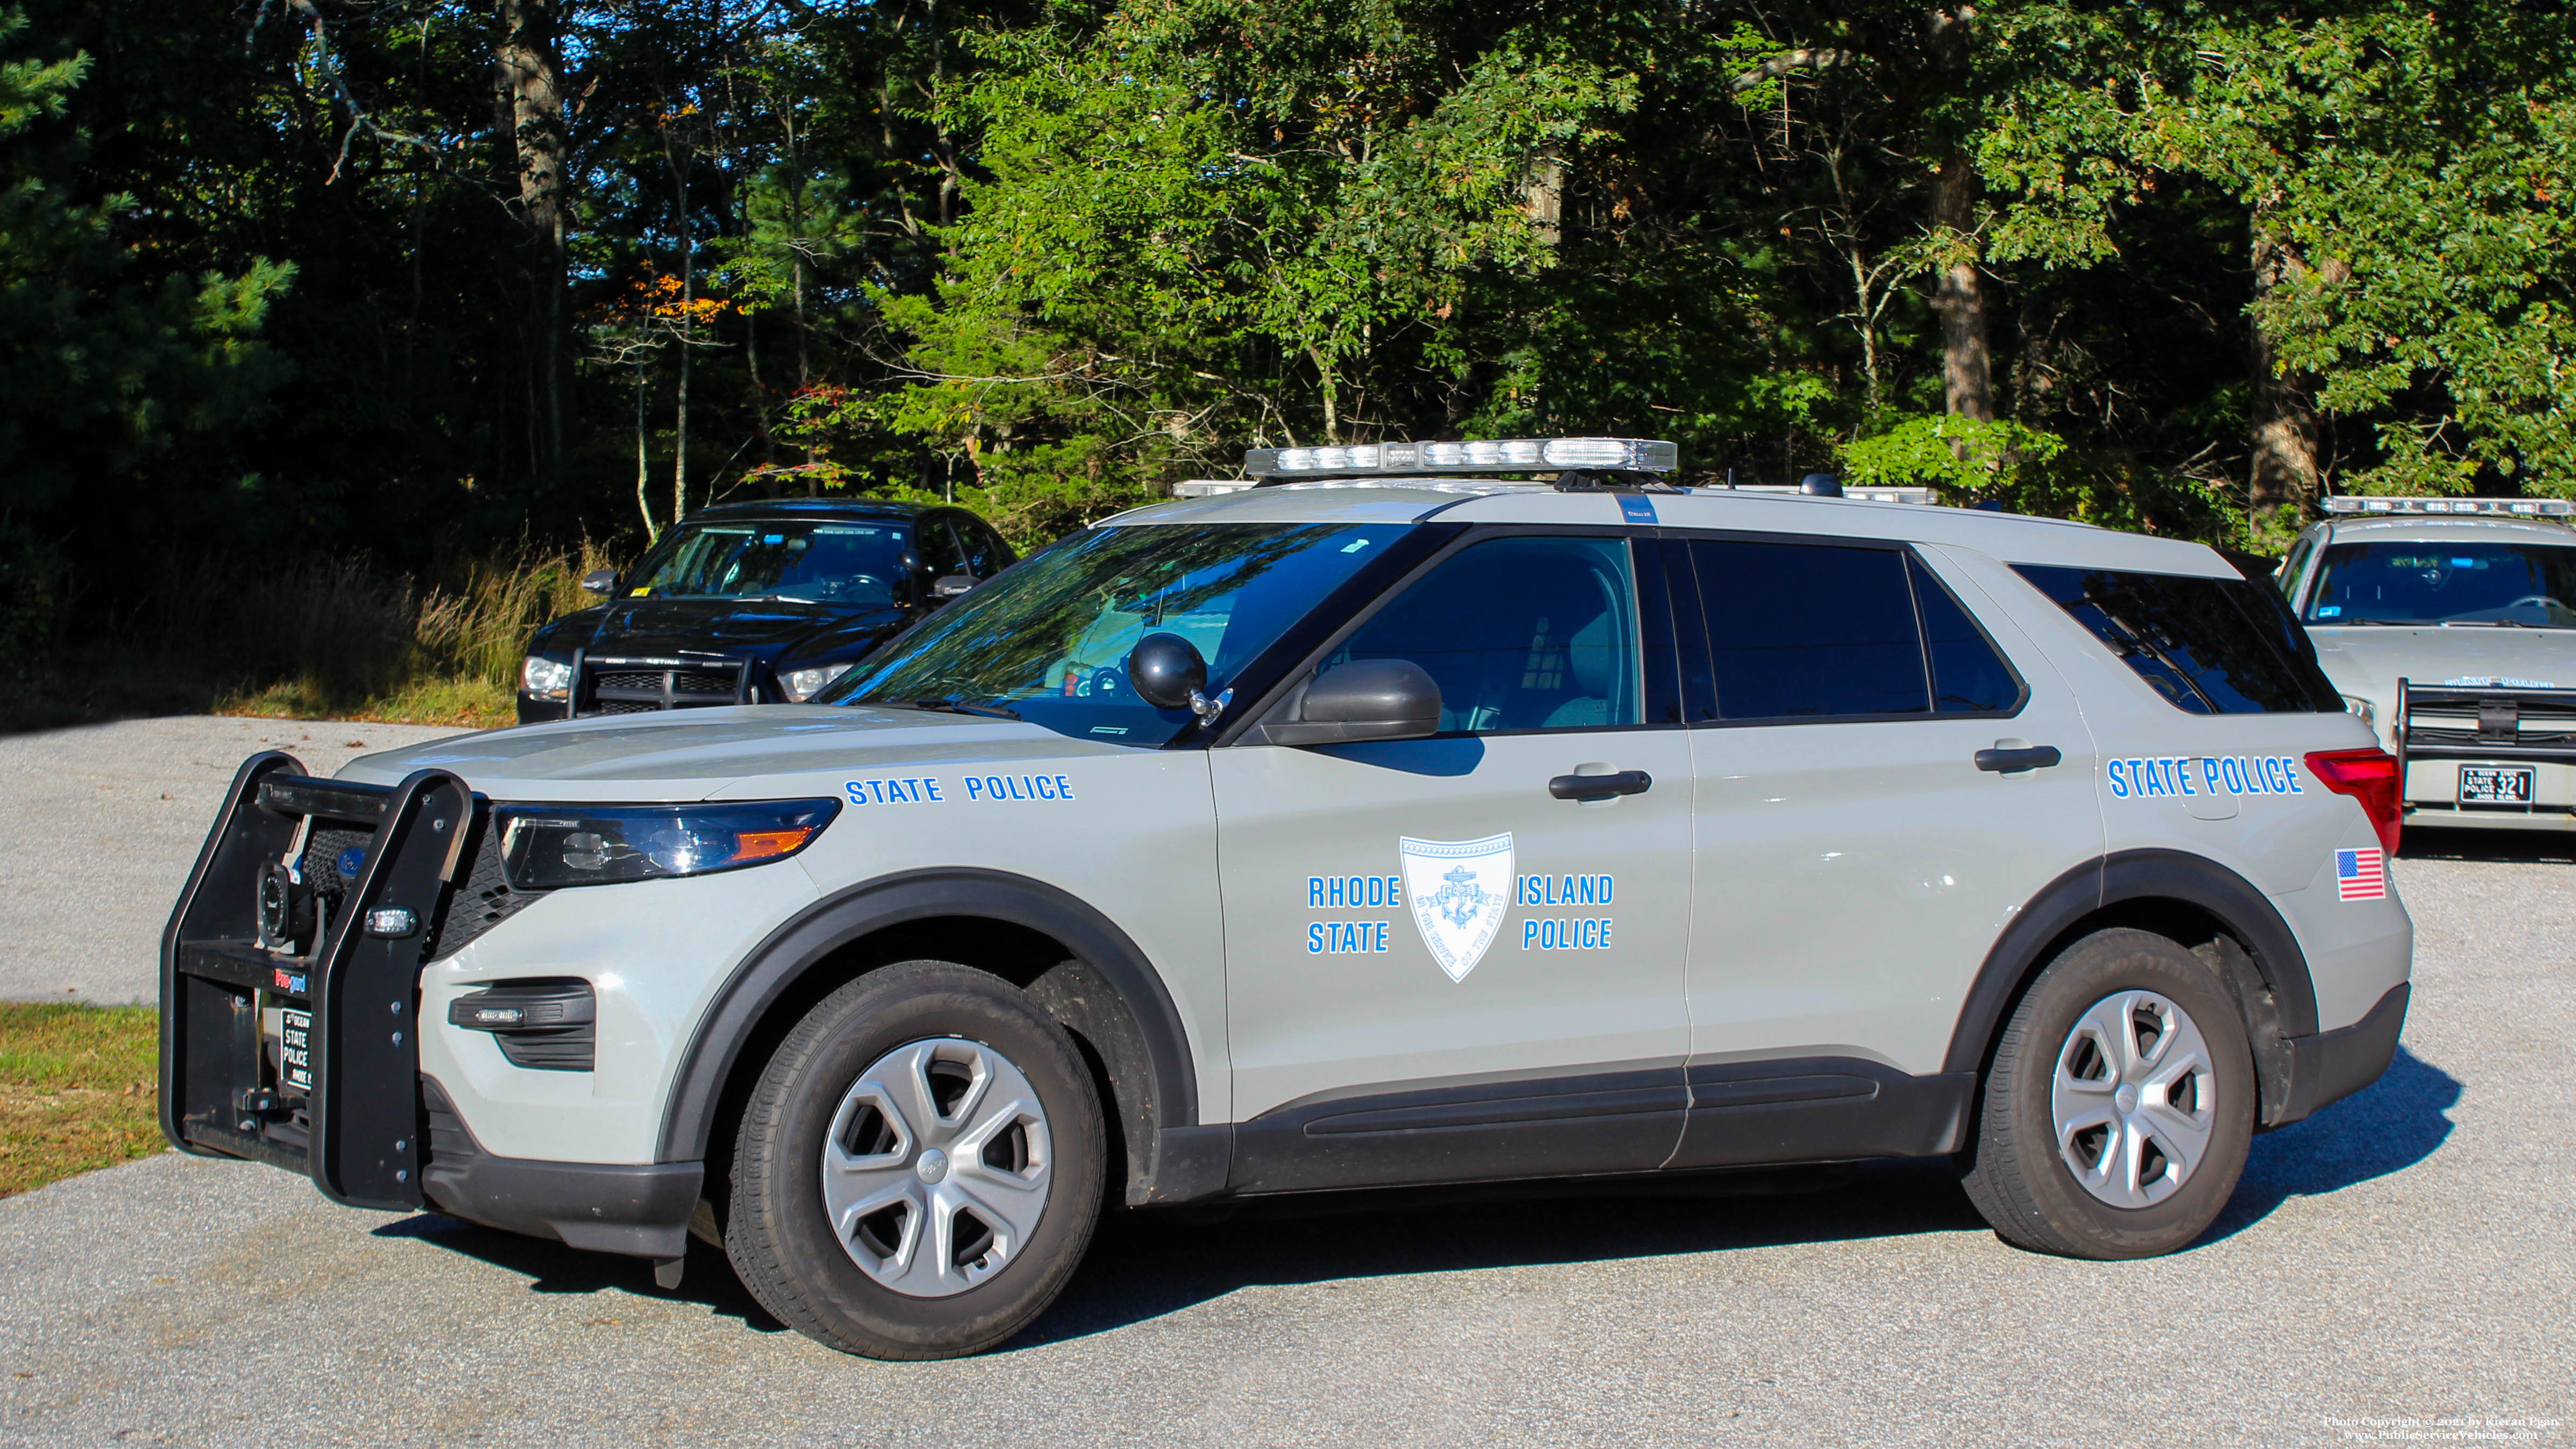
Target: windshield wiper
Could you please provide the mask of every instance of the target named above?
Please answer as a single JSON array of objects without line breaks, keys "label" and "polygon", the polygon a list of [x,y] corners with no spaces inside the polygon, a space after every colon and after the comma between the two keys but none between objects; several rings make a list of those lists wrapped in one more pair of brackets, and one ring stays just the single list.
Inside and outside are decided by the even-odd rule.
[{"label": "windshield wiper", "polygon": [[2523,628],[2539,627],[2523,621],[2504,619],[2494,620],[2442,620],[2442,627],[2500,627]]},{"label": "windshield wiper", "polygon": [[871,701],[877,703],[896,703],[921,710],[962,714],[990,718],[1019,720],[1022,715],[1008,707],[970,704],[955,696],[943,698],[929,698],[906,701]]}]

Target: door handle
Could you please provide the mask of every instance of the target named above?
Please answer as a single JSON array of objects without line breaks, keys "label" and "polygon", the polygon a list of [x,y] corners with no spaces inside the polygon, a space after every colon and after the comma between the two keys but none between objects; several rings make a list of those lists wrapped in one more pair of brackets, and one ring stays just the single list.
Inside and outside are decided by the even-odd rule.
[{"label": "door handle", "polygon": [[1559,800],[1594,801],[1641,793],[1649,789],[1653,783],[1650,774],[1642,770],[1629,770],[1609,774],[1591,775],[1570,774],[1553,777],[1549,783],[1549,793]]},{"label": "door handle", "polygon": [[2050,746],[2024,746],[2011,748],[1991,748],[1978,750],[1974,756],[1974,764],[1981,771],[2011,773],[2056,766],[2063,760],[2060,749]]}]

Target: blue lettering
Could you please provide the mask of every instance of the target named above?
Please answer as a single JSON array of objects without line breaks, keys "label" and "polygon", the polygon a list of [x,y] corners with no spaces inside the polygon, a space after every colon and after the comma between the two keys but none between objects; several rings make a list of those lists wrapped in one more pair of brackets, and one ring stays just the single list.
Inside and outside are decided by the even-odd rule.
[{"label": "blue lettering", "polygon": [[2127,780],[2124,760],[2113,759],[2107,762],[2107,770],[2111,793],[2116,798],[2126,798],[2132,793]]},{"label": "blue lettering", "polygon": [[1325,886],[1321,877],[1309,877],[1309,901],[1310,909],[1322,909],[1325,903]]},{"label": "blue lettering", "polygon": [[845,791],[855,805],[863,806],[868,803],[865,791],[861,782],[855,781],[845,783]]},{"label": "blue lettering", "polygon": [[2176,758],[2172,763],[2181,794],[2187,796],[2192,796],[2198,793],[2194,787],[2189,759]]},{"label": "blue lettering", "polygon": [[1070,801],[1075,798],[1069,784],[1069,779],[1065,775],[1059,774],[1053,777],[1059,798]]},{"label": "blue lettering", "polygon": [[2241,762],[2232,756],[2219,761],[2222,780],[2227,793],[2233,796],[2245,794],[2245,780]]},{"label": "blue lettering", "polygon": [[1324,950],[1324,923],[1310,924],[1307,949],[1311,954],[1321,954]]},{"label": "blue lettering", "polygon": [[919,783],[925,787],[929,801],[935,803],[945,803],[940,791],[939,782],[935,779],[926,779]]},{"label": "blue lettering", "polygon": [[967,795],[970,800],[982,797],[983,783],[982,778],[969,775],[965,780],[967,791]]},{"label": "blue lettering", "polygon": [[1388,951],[1388,939],[1389,923],[1383,921],[1368,923],[1372,927],[1374,944],[1371,948],[1374,952],[1381,953]]},{"label": "blue lettering", "polygon": [[[2161,768],[2151,768],[2145,776],[2147,788],[2145,793],[2149,796],[2165,795],[2170,793],[2165,783]],[[2161,762],[2147,761],[2151,767],[2156,766]]]},{"label": "blue lettering", "polygon": [[2288,787],[2288,792],[2294,794],[2304,794],[2304,789],[2300,782],[2297,762],[2284,756],[2283,763],[2283,775]]},{"label": "blue lettering", "polygon": [[1523,950],[1531,949],[1539,934],[1541,923],[1536,919],[1529,919],[1524,922],[1524,933]]}]

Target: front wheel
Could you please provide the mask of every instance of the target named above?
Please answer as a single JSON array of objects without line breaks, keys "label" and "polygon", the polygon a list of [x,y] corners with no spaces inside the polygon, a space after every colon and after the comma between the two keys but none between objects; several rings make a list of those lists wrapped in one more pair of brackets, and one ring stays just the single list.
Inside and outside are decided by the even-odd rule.
[{"label": "front wheel", "polygon": [[836,1349],[886,1359],[932,1359],[975,1353],[1010,1338],[1055,1299],[1086,1249],[1100,1206],[1105,1128],[1089,1076],[1069,1037],[1006,981],[958,964],[918,960],[879,969],[842,988],[813,1009],[778,1048],[746,1108],[738,1135],[726,1250],[747,1288],[779,1320]]},{"label": "front wheel", "polygon": [[2175,1251],[2197,1238],[2223,1209],[2245,1166],[2252,1132],[2255,1081],[2249,1046],[2232,998],[2207,965],[2175,941],[2143,931],[2114,928],[2089,935],[2070,946],[2032,983],[2002,1035],[1987,1074],[1982,1108],[1963,1183],[1973,1203],[2006,1241],[2038,1251],[2097,1259],[2138,1258]]}]

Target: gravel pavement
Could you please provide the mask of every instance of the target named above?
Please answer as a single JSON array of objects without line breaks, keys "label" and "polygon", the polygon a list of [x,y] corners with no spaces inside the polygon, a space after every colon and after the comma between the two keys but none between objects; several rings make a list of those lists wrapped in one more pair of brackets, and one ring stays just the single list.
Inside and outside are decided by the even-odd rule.
[{"label": "gravel pavement", "polygon": [[159,934],[241,760],[264,747],[282,749],[326,777],[356,756],[457,733],[453,728],[222,717],[164,717],[0,737],[0,787],[8,803],[0,812],[0,999],[53,999],[119,1003],[156,998]]},{"label": "gravel pavement", "polygon": [[[2576,1095],[2563,1044],[2576,1013],[2576,915],[2565,848],[2422,833],[2397,872],[2420,929],[2415,1008],[2397,1064],[2377,1086],[2309,1122],[2262,1138],[2230,1211],[2192,1250],[2141,1264],[2090,1264],[2034,1256],[2001,1245],[1934,1164],[1884,1164],[1805,1196],[1594,1192],[1527,1199],[1422,1194],[1324,1213],[1311,1201],[1210,1225],[1133,1220],[1110,1227],[1060,1303],[1013,1346],[975,1360],[906,1366],[845,1358],[777,1328],[700,1247],[678,1292],[655,1291],[647,1266],[421,1216],[342,1210],[277,1169],[167,1154],[0,1203],[0,1444],[1079,1445],[2169,1445],[2576,1441],[2576,1161],[2564,1145]],[[170,866],[133,870],[152,916]],[[172,837],[192,851],[205,814],[193,806]],[[225,751],[168,743],[172,762]]]}]

